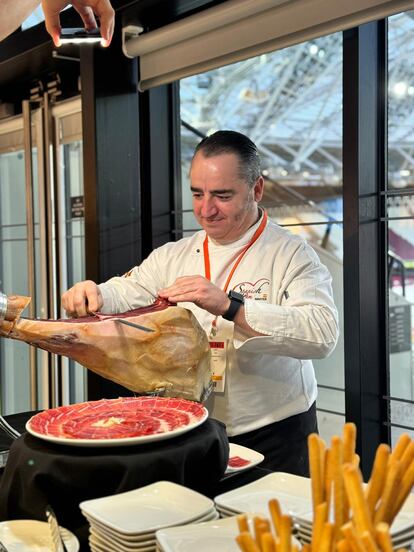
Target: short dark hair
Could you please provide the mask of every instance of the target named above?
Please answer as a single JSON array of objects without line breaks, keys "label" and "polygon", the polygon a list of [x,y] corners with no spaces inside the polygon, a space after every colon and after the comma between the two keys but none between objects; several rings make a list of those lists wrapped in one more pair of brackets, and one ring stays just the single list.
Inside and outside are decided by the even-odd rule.
[{"label": "short dark hair", "polygon": [[196,146],[193,159],[197,153],[202,152],[203,156],[208,157],[212,157],[223,154],[234,154],[238,156],[240,164],[240,177],[246,181],[251,188],[255,183],[261,174],[260,161],[260,156],[256,145],[245,135],[235,131],[227,130],[220,130],[206,137]]}]

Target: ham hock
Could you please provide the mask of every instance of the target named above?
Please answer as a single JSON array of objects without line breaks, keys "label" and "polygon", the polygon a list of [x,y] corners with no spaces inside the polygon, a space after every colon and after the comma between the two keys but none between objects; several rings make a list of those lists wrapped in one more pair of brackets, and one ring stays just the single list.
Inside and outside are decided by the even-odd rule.
[{"label": "ham hock", "polygon": [[[5,316],[0,321],[0,336],[22,341],[50,352],[66,356],[78,362],[90,370],[139,394],[155,393],[163,396],[178,397],[201,402],[206,400],[211,389],[210,352],[207,336],[192,313],[187,309],[175,306],[160,298],[153,305],[114,315],[96,313],[86,317],[56,320],[26,319],[19,316],[30,301],[30,297],[8,296]],[[130,325],[119,323],[119,319],[146,327],[151,331],[144,331]]]}]

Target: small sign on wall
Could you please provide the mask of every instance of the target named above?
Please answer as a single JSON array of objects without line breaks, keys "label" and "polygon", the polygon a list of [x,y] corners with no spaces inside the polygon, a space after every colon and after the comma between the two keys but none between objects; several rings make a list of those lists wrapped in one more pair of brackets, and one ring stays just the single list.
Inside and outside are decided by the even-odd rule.
[{"label": "small sign on wall", "polygon": [[70,198],[71,204],[71,218],[83,218],[84,216],[84,196],[74,196]]}]

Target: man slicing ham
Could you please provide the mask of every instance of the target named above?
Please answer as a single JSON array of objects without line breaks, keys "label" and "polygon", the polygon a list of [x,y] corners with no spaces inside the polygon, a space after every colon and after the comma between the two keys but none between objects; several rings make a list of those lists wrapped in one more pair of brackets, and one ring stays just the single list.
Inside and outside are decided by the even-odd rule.
[{"label": "man slicing ham", "polygon": [[293,235],[270,220],[258,204],[262,197],[264,182],[260,172],[260,158],[255,144],[244,135],[231,131],[218,131],[200,142],[195,151],[190,172],[194,214],[202,229],[194,235],[156,248],[149,257],[123,277],[115,277],[100,285],[90,281],[77,283],[62,296],[62,304],[70,316],[84,316],[88,311],[121,312],[152,303],[158,295],[191,310],[209,337],[215,390],[206,404],[212,416],[226,424],[230,441],[249,447],[265,455],[262,467],[308,476],[307,436],[317,430],[315,401],[317,389],[311,358],[324,358],[332,352],[338,337],[338,316],[332,297],[331,276],[314,251],[302,238]]}]

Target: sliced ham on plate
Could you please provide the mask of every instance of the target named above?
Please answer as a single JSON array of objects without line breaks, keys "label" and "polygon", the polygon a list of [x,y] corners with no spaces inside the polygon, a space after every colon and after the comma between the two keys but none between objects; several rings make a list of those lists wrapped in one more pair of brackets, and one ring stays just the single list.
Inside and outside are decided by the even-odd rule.
[{"label": "sliced ham on plate", "polygon": [[230,443],[229,456],[228,466],[225,473],[227,475],[254,467],[262,462],[264,458],[262,454],[254,450],[234,443]]},{"label": "sliced ham on plate", "polygon": [[70,445],[85,446],[96,446],[125,445],[134,444],[169,438],[188,431],[196,427],[205,421],[208,415],[207,411],[201,404],[183,399],[156,397],[127,397],[115,399],[104,399],[50,409],[35,415],[27,422],[26,429],[35,436],[49,441]]}]

